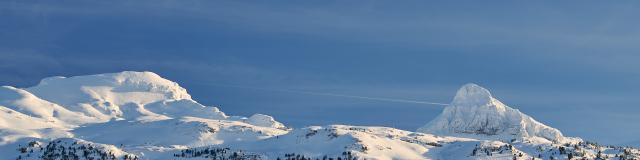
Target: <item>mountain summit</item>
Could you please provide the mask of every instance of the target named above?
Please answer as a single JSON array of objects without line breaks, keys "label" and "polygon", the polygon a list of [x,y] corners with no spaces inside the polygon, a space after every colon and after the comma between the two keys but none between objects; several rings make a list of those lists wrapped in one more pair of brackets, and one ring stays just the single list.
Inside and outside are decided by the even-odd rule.
[{"label": "mountain summit", "polygon": [[483,88],[482,87],[475,84],[470,83],[463,86],[459,89],[455,96],[453,102],[452,100],[452,104],[459,105],[473,106],[476,105],[482,105],[490,103],[494,99],[491,94],[487,89]]},{"label": "mountain summit", "polygon": [[60,77],[60,76],[45,78],[37,85],[23,90],[46,101],[57,104],[71,111],[95,118],[100,122],[104,122],[114,118],[116,119],[143,120],[154,120],[172,118],[176,118],[185,115],[197,117],[220,119],[226,116],[215,107],[204,106],[191,99],[191,97],[186,90],[174,82],[166,79],[152,72],[146,72],[124,71],[124,72],[68,77]]},{"label": "mountain summit", "polygon": [[447,106],[441,114],[433,120],[424,126],[418,129],[418,132],[442,135],[469,137],[507,140],[514,139],[538,139],[547,140],[553,142],[561,142],[567,140],[560,131],[556,129],[543,124],[516,109],[511,108],[494,98],[488,90],[476,84],[466,84],[458,90],[455,97],[449,106]]}]

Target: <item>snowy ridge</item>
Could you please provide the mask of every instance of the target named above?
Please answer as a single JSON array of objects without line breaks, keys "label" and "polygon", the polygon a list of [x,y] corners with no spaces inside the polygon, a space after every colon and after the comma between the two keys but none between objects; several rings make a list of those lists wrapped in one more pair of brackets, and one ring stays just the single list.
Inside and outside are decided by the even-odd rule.
[{"label": "snowy ridge", "polygon": [[224,145],[233,148],[241,148],[248,151],[256,153],[266,153],[265,155],[271,159],[284,158],[285,153],[300,153],[307,157],[312,158],[332,157],[336,159],[339,157],[350,159],[357,157],[360,159],[424,159],[423,155],[429,150],[448,142],[469,140],[460,138],[448,137],[442,137],[400,130],[392,128],[381,127],[348,126],[346,125],[331,125],[327,126],[313,126],[294,130],[287,134],[251,143],[240,143]]},{"label": "snowy ridge", "polygon": [[165,100],[180,100],[184,99],[191,100],[191,97],[184,88],[180,87],[177,83],[167,80],[152,72],[137,72],[125,71],[126,72],[71,77],[67,78],[63,77],[52,77],[43,79],[38,85],[25,89],[33,94],[45,100],[64,106],[73,111],[84,113],[86,115],[104,120],[108,120],[112,118],[118,118],[124,115],[122,106],[145,105],[149,103]]},{"label": "snowy ridge", "polygon": [[[127,144],[131,146],[149,145],[156,146],[186,146],[193,147],[218,144],[227,143],[234,141],[247,141],[251,142],[287,133],[289,131],[276,128],[256,126],[238,121],[224,120],[217,120],[189,117],[184,117],[179,119],[172,119],[149,122],[140,122],[118,121],[93,125],[79,128],[73,131],[76,136],[84,139],[100,143],[113,144]],[[133,135],[130,133],[139,133]],[[122,137],[120,138],[112,138],[114,137]]]},{"label": "snowy ridge", "polygon": [[123,159],[131,160],[144,159],[301,159],[459,159],[553,159],[574,158],[599,159],[640,159],[640,150],[626,147],[604,146],[574,138],[564,136],[556,129],[547,126],[522,113],[503,104],[491,96],[488,90],[473,84],[465,85],[459,90],[450,106],[446,107],[441,115],[423,127],[414,132],[385,127],[337,125],[313,126],[296,129],[288,128],[273,117],[262,114],[255,114],[249,117],[228,116],[216,107],[203,105],[192,99],[184,88],[151,72],[127,72],[70,77],[53,77],[44,79],[36,86],[24,89],[7,86],[0,87],[0,160],[11,159]]},{"label": "snowy ridge", "polygon": [[283,129],[287,129],[287,127],[283,124],[279,122],[278,122],[272,117],[267,115],[261,114],[255,114],[251,116],[245,121],[245,122],[253,125],[265,127],[276,128]]},{"label": "snowy ridge", "polygon": [[538,138],[545,139],[552,142],[563,142],[571,139],[565,138],[559,130],[545,125],[537,121],[516,109],[508,107],[498,100],[492,97],[489,91],[475,84],[466,84],[458,90],[454,99],[450,105],[446,107],[442,113],[436,118],[424,126],[418,129],[419,132],[453,136],[468,136],[476,138],[483,138],[477,135],[483,135],[488,138],[493,138],[505,140],[529,138]]}]

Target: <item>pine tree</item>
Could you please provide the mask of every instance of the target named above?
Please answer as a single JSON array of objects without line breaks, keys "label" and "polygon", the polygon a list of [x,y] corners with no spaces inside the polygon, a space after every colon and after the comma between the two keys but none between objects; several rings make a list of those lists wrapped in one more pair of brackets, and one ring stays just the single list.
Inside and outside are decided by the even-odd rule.
[{"label": "pine tree", "polygon": [[569,153],[568,156],[568,160],[571,160],[573,158],[573,154],[571,153]]}]

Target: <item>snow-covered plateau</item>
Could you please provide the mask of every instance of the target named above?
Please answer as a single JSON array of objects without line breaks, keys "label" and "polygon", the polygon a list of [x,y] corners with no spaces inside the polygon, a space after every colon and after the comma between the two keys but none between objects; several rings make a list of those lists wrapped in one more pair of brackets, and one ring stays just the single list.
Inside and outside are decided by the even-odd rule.
[{"label": "snow-covered plateau", "polygon": [[541,123],[516,109],[509,107],[493,97],[488,90],[475,84],[466,84],[459,89],[453,100],[439,116],[414,132],[385,127],[336,125],[312,126],[301,128],[289,128],[269,115],[257,114],[247,117],[227,115],[215,106],[205,106],[192,99],[185,88],[152,72],[126,72],[69,77],[52,77],[43,79],[38,85],[28,88],[0,87],[0,160],[30,159],[63,160],[84,160],[113,159],[137,160],[150,159],[283,159],[308,160],[399,159],[405,160],[434,159],[454,160],[463,159],[640,159],[640,150],[630,147],[601,145],[574,137],[566,137],[559,130]]}]

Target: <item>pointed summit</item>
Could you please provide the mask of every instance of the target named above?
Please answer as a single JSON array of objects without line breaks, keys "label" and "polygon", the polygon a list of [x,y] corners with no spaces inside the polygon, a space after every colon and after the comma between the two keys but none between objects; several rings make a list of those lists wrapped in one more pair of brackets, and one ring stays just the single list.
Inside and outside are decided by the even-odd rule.
[{"label": "pointed summit", "polygon": [[475,84],[470,83],[463,86],[459,89],[452,103],[444,109],[440,115],[424,126],[418,129],[418,132],[429,133],[439,135],[468,137],[472,138],[493,139],[508,140],[515,139],[532,138],[545,139],[552,142],[561,142],[565,139],[559,130],[545,125],[537,121],[516,109],[511,108],[492,97],[488,90]]},{"label": "pointed summit", "polygon": [[482,105],[486,104],[491,103],[491,102],[493,98],[488,90],[476,84],[470,83],[463,85],[457,92],[455,97],[451,104],[456,105]]}]

